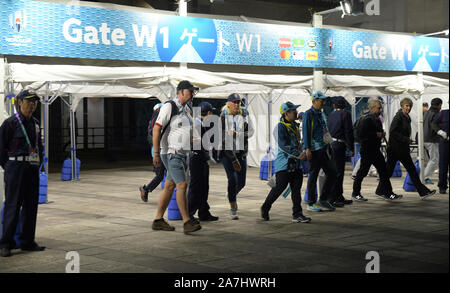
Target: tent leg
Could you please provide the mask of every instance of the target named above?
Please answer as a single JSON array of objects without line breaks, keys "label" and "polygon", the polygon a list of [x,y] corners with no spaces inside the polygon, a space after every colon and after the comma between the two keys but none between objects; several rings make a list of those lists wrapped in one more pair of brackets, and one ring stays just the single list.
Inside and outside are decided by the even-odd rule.
[{"label": "tent leg", "polygon": [[71,156],[71,180],[73,181],[77,181],[76,174],[76,155],[75,126],[74,112],[72,108],[73,97],[71,94],[70,96],[69,111],[70,124],[70,128]]},{"label": "tent leg", "polygon": [[[424,153],[425,155],[424,146],[424,142],[423,121],[423,112],[422,108],[423,100],[423,96],[421,92],[419,95],[417,110],[418,116],[418,151],[419,157],[420,175],[420,179],[423,183],[424,181]],[[418,72],[417,76],[419,84],[420,86],[421,84],[423,89],[423,73]]]},{"label": "tent leg", "polygon": [[[3,122],[7,117],[6,112],[4,108],[5,103],[4,102],[6,94],[5,95],[6,89],[6,70],[5,70],[7,65],[6,60],[1,54],[0,57],[0,123],[4,123]],[[0,179],[1,199],[3,203],[4,184],[2,183],[4,182],[3,178],[4,172],[2,168],[0,168]]]},{"label": "tent leg", "polygon": [[272,167],[273,169],[272,163],[272,159],[271,155],[272,151],[271,146],[271,135],[272,129],[271,125],[272,107],[272,100],[269,100],[268,103],[268,142],[269,146],[268,151],[268,160],[269,158],[268,165],[268,178],[269,180],[272,176]]},{"label": "tent leg", "polygon": [[47,84],[47,90],[45,99],[43,107],[43,114],[44,112],[43,119],[44,119],[43,123],[44,141],[43,140],[44,148],[44,153],[45,171],[48,176],[48,165],[49,145],[49,88],[50,84]]}]

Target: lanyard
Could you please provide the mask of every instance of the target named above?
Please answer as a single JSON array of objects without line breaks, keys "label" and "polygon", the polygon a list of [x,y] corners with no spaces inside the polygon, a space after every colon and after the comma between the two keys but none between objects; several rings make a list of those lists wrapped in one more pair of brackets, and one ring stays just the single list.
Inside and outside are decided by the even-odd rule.
[{"label": "lanyard", "polygon": [[[24,126],[22,121],[18,113],[15,114],[15,115],[18,120],[25,137],[30,149],[30,152],[34,152],[34,149],[32,148],[30,140]],[[36,148],[38,145],[38,136],[39,134],[36,128]],[[35,124],[34,126],[36,126]]]},{"label": "lanyard", "polygon": [[283,121],[281,121],[282,125],[283,123],[287,128],[293,132],[295,136],[298,143],[300,144],[300,140],[299,133],[297,127],[295,130],[290,126],[291,125]]}]

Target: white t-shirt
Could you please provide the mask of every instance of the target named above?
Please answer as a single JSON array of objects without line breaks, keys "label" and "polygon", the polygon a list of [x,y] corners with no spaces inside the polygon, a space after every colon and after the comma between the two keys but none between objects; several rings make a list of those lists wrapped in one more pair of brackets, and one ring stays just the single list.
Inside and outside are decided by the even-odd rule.
[{"label": "white t-shirt", "polygon": [[192,128],[192,114],[190,108],[182,105],[178,98],[174,98],[173,100],[176,104],[178,108],[178,115],[174,116],[170,119],[172,108],[172,103],[165,103],[161,108],[157,119],[155,123],[163,129],[169,124],[162,137],[160,143],[161,154],[176,153],[186,153],[190,151],[191,144],[190,143]]}]

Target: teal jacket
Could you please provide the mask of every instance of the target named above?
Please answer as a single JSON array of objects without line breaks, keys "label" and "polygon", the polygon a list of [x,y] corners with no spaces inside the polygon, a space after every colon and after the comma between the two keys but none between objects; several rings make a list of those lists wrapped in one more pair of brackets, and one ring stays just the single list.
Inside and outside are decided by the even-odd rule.
[{"label": "teal jacket", "polygon": [[326,145],[323,140],[324,133],[329,133],[327,124],[327,120],[323,111],[318,111],[312,107],[304,113],[303,118],[303,130],[304,148],[307,149],[309,148],[311,151],[315,151],[320,150],[326,147]]},{"label": "teal jacket", "polygon": [[[278,135],[277,142],[277,155],[275,159],[274,166],[275,173],[282,171],[288,170],[288,162],[289,158],[293,157],[297,157],[301,154],[302,150],[302,146],[300,140],[301,136],[299,129],[299,124],[295,122],[292,125],[296,127],[291,127],[292,129],[297,131],[297,137],[294,133],[294,131],[290,130],[286,125],[281,122],[277,125],[277,131]],[[302,169],[301,161],[297,159],[297,169]]]}]

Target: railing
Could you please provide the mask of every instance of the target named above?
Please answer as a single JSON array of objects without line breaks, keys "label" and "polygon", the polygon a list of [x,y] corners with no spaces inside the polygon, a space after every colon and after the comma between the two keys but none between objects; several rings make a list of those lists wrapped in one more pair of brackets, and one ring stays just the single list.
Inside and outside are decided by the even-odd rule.
[{"label": "railing", "polygon": [[[146,129],[138,129],[135,127],[124,127],[120,128],[114,127],[88,127],[86,137],[84,134],[84,128],[78,128],[75,132],[76,142],[77,149],[112,149],[126,147],[129,149],[140,149],[145,148],[148,144],[146,138],[147,136]],[[58,129],[50,129],[50,135],[56,131],[61,132],[61,142],[56,144],[55,140],[51,140],[52,149],[59,149],[62,151],[70,151],[70,128],[60,128]]]}]

